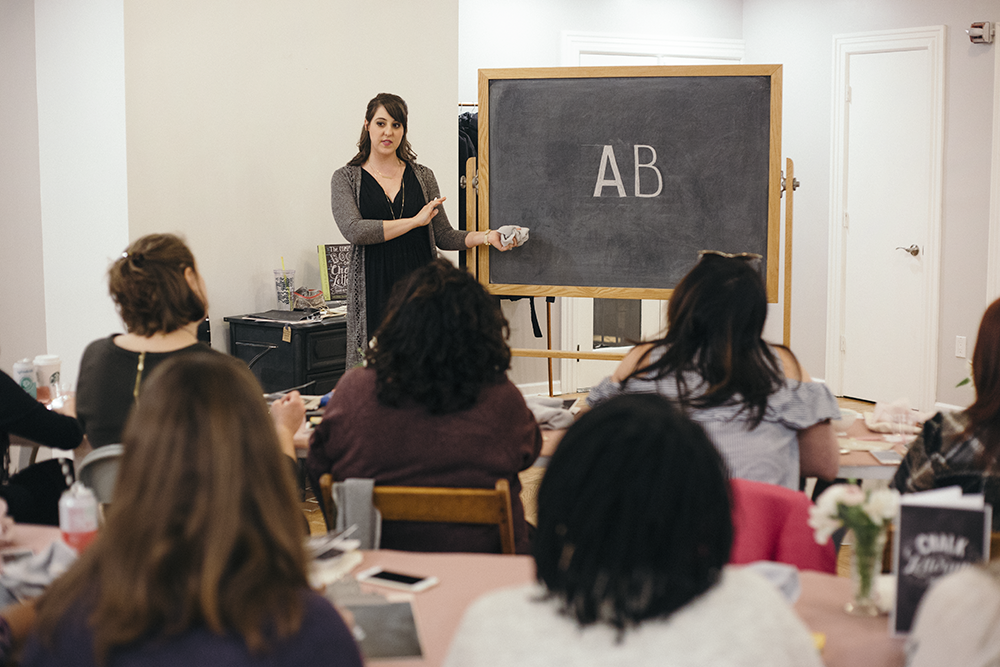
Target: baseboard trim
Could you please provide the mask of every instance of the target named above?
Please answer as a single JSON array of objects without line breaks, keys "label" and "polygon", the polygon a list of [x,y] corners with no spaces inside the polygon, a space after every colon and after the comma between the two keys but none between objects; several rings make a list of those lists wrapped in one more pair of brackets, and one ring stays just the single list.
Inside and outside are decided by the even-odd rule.
[{"label": "baseboard trim", "polygon": [[[543,382],[527,383],[515,385],[524,396],[549,396],[549,390],[548,381]],[[560,381],[553,381],[553,392],[556,396],[562,393]]]}]

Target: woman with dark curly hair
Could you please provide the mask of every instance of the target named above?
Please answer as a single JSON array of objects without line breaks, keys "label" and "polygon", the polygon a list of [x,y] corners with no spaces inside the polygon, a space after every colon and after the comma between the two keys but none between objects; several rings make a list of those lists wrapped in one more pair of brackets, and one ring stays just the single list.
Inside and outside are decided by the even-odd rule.
[{"label": "woman with dark curly hair", "polygon": [[539,521],[533,548],[539,583],[490,593],[471,605],[457,631],[444,664],[449,667],[545,665],[593,666],[604,665],[664,665],[705,666],[726,665],[817,666],[822,664],[808,632],[772,584],[746,568],[728,567],[733,537],[726,469],[721,457],[701,429],[658,395],[634,395],[614,398],[587,413],[568,430],[550,462],[539,493]]},{"label": "woman with dark curly hair", "polygon": [[[366,367],[349,370],[340,380],[311,441],[308,463],[314,478],[330,471],[336,481],[352,478],[373,478],[376,484],[391,485],[493,488],[499,478],[507,479],[511,489],[516,549],[520,554],[528,551],[527,529],[520,500],[518,472],[530,466],[541,451],[541,434],[518,389],[506,377],[511,355],[505,339],[509,328],[496,302],[471,275],[438,258],[398,283],[389,301],[386,316],[366,357]],[[384,522],[381,547],[406,550],[500,552],[496,527]]]}]

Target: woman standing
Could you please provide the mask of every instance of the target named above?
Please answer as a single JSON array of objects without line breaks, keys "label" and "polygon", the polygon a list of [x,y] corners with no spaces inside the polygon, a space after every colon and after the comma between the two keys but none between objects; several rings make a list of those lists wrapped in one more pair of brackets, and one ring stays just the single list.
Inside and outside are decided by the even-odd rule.
[{"label": "woman standing", "polygon": [[444,250],[462,250],[480,245],[491,245],[504,252],[515,245],[502,246],[497,230],[467,232],[454,230],[441,206],[444,201],[433,173],[429,168],[415,162],[416,156],[407,138],[408,109],[406,103],[396,95],[381,92],[368,103],[357,154],[348,164],[334,172],[331,183],[331,204],[335,221],[346,240],[352,244],[349,276],[347,362],[348,369],[359,364],[369,339],[380,323],[393,285],[415,269],[431,261],[439,247]]},{"label": "woman standing", "polygon": [[799,489],[799,476],[835,479],[840,464],[836,437],[829,420],[839,417],[839,404],[825,385],[813,383],[788,349],[770,345],[761,338],[767,314],[766,287],[753,261],[760,256],[736,256],[704,251],[698,263],[676,286],[668,307],[668,330],[664,338],[632,348],[613,374],[592,391],[587,400],[591,406],[623,393],[658,393],[673,401],[702,426],[724,458],[732,476]]}]

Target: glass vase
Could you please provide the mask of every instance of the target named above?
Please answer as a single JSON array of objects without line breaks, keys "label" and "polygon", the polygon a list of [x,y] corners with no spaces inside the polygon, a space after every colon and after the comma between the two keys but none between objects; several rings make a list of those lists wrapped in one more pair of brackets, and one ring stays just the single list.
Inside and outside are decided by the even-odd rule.
[{"label": "glass vase", "polygon": [[885,529],[874,529],[850,531],[852,550],[850,565],[853,584],[853,599],[845,607],[848,613],[859,616],[879,616],[878,599],[875,584],[877,576],[881,573],[886,535]]}]

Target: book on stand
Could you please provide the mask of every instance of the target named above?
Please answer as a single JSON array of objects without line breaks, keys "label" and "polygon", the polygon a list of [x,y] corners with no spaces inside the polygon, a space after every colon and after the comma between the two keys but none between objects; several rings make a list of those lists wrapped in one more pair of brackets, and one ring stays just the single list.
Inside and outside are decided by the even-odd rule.
[{"label": "book on stand", "polygon": [[319,244],[318,249],[319,264],[323,295],[326,301],[345,299],[347,294],[350,250],[350,244]]},{"label": "book on stand", "polygon": [[925,592],[935,580],[960,568],[987,561],[989,557],[992,507],[985,502],[982,494],[963,495],[959,486],[917,493],[906,494],[901,497],[893,547],[893,568],[897,578],[896,599],[892,609],[890,624],[891,633],[895,636],[909,634],[920,602]]}]

